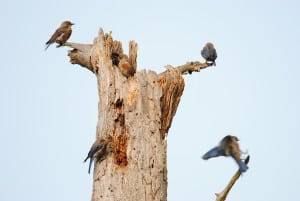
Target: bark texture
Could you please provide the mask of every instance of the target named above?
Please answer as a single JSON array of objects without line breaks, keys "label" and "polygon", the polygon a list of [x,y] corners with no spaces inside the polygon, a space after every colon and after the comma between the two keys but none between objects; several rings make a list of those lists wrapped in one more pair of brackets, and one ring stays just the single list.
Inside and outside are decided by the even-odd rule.
[{"label": "bark texture", "polygon": [[98,108],[99,112],[96,137],[97,139],[104,138],[108,136],[112,137],[111,151],[107,156],[105,160],[95,162],[92,201],[103,201],[109,200],[120,201],[167,200],[167,166],[166,162],[167,146],[165,137],[171,124],[181,98],[184,88],[184,81],[181,74],[196,72],[204,68],[211,66],[211,64],[196,62],[188,62],[187,64],[177,67],[167,66],[167,70],[160,74],[150,71],[143,70],[136,73],[137,63],[137,44],[133,41],[129,41],[129,55],[124,54],[121,42],[112,39],[111,33],[104,33],[101,28],[98,35],[94,40],[93,44],[64,43],[64,45],[74,48],[69,52],[70,62],[73,64],[78,64],[96,74],[98,85],[99,103]]},{"label": "bark texture", "polygon": [[[121,43],[113,40],[111,34],[105,34],[100,30],[98,38],[96,38],[92,50],[93,55],[91,61],[93,72],[95,72],[98,79],[99,107],[99,119],[97,129],[97,139],[110,134],[113,138],[113,146],[112,151],[105,161],[96,163],[94,173],[94,180],[92,201],[105,200],[123,200],[133,201],[152,200],[166,200],[167,196],[166,142],[161,133],[162,122],[168,128],[173,116],[162,118],[162,105],[167,109],[176,111],[180,96],[174,98],[176,104],[162,103],[166,100],[172,102],[173,100],[165,99],[163,94],[164,90],[161,80],[165,79],[171,71],[164,76],[160,76],[152,71],[141,71],[128,78],[124,76],[118,67],[113,64],[111,57],[112,53],[117,53],[121,59],[126,56],[123,52]],[[128,62],[136,69],[137,46],[133,41],[130,42]],[[178,87],[176,94],[182,94],[183,87]],[[178,80],[182,86],[183,80],[182,78]],[[177,81],[173,81],[172,85],[178,85]],[[171,88],[169,91],[173,93]]]}]

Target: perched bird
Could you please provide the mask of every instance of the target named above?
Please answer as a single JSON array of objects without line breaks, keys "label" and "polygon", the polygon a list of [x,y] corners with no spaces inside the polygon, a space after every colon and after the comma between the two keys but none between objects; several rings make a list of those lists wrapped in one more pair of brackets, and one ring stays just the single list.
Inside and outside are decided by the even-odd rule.
[{"label": "perched bird", "polygon": [[246,171],[247,171],[248,167],[241,159],[241,156],[242,152],[239,147],[238,142],[237,143],[238,139],[236,136],[227,135],[220,141],[219,145],[213,148],[203,155],[202,159],[206,160],[213,157],[224,156],[231,156],[237,163],[239,167],[239,171],[242,173]]},{"label": "perched bird", "polygon": [[123,55],[123,56],[120,61],[118,65],[119,68],[123,76],[125,76],[127,78],[134,75],[136,71],[136,70],[129,62],[128,56],[127,55]]},{"label": "perched bird", "polygon": [[110,145],[109,145],[112,139],[111,137],[106,138],[108,139],[103,139],[97,140],[95,141],[90,149],[90,150],[87,156],[83,162],[86,162],[89,158],[90,160],[88,172],[90,174],[91,165],[92,165],[94,159],[98,159],[98,160],[102,161],[106,155],[110,152]]},{"label": "perched bird", "polygon": [[46,42],[46,46],[45,50],[47,50],[47,49],[51,44],[55,42],[58,43],[57,47],[59,47],[63,45],[69,38],[71,35],[72,31],[71,26],[75,24],[69,21],[64,21],[60,26],[60,27],[56,29],[56,30],[49,40]]},{"label": "perched bird", "polygon": [[202,57],[205,59],[207,63],[212,62],[212,63],[215,67],[216,64],[215,61],[217,57],[217,54],[216,49],[215,49],[213,44],[209,42],[203,47],[203,48],[201,52]]}]

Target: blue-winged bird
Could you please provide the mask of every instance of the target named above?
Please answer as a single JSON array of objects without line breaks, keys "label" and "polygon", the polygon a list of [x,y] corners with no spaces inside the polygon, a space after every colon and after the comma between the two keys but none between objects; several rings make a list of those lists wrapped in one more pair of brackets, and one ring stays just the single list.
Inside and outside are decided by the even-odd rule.
[{"label": "blue-winged bird", "polygon": [[241,156],[242,152],[239,147],[238,142],[237,143],[238,139],[236,136],[227,135],[220,141],[219,145],[213,148],[203,155],[202,159],[206,160],[213,157],[224,156],[231,156],[237,163],[239,167],[239,171],[242,173],[247,171],[248,167],[241,159]]},{"label": "blue-winged bird", "polygon": [[92,162],[93,164],[94,159],[96,159],[100,161],[104,160],[104,159],[111,150],[111,144],[112,138],[110,137],[105,138],[107,139],[97,139],[93,144],[89,151],[87,156],[84,161],[85,163],[89,158],[90,160],[88,172],[89,173],[90,173]]}]

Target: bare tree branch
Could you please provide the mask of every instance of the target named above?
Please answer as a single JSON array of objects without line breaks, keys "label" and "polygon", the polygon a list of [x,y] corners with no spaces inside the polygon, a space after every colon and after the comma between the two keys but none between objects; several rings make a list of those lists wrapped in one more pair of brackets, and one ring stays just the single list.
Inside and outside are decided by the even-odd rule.
[{"label": "bare tree branch", "polygon": [[187,73],[191,74],[193,72],[198,72],[202,69],[204,69],[208,67],[210,67],[214,64],[210,63],[201,63],[198,61],[194,61],[196,62],[187,62],[186,64],[179,66],[175,67],[182,73],[180,74],[187,74]]},{"label": "bare tree branch", "polygon": [[67,42],[63,44],[63,46],[67,46],[73,48],[73,49],[68,51],[68,55],[70,58],[70,63],[73,64],[78,64],[84,67],[93,72],[94,72],[93,69],[91,61],[91,52],[93,45],[91,44],[84,44]]},{"label": "bare tree branch", "polygon": [[[238,170],[229,182],[225,188],[221,193],[215,193],[216,197],[216,201],[225,201],[226,198],[229,192],[233,186],[240,176],[241,175],[240,171],[239,172]],[[247,165],[250,159],[250,156],[248,155],[245,161],[245,162]]]}]

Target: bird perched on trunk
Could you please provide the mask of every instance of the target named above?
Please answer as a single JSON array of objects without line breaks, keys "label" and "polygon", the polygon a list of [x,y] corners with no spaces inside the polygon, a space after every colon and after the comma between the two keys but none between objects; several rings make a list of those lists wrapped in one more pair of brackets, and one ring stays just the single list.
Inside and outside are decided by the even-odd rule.
[{"label": "bird perched on trunk", "polygon": [[247,171],[248,167],[241,159],[241,156],[242,152],[239,147],[238,142],[237,143],[238,139],[236,136],[227,135],[220,141],[219,145],[213,148],[203,155],[202,159],[206,160],[213,157],[224,156],[231,156],[237,163],[239,167],[239,171],[242,173],[246,171]]},{"label": "bird perched on trunk", "polygon": [[209,42],[203,47],[203,48],[201,52],[202,57],[206,60],[206,64],[207,63],[213,62],[211,63],[215,66],[216,65],[215,61],[217,57],[217,54],[216,49],[215,49],[213,44]]},{"label": "bird perched on trunk", "polygon": [[129,59],[127,55],[123,55],[123,56],[120,61],[119,60],[118,66],[122,75],[126,77],[127,78],[134,75],[136,71],[136,69],[129,63]]},{"label": "bird perched on trunk", "polygon": [[60,26],[60,27],[56,29],[56,30],[49,40],[46,42],[46,46],[45,50],[53,43],[55,42],[58,43],[57,47],[59,47],[63,45],[69,38],[71,35],[72,31],[71,26],[75,24],[69,21],[64,21]]},{"label": "bird perched on trunk", "polygon": [[90,174],[91,165],[92,165],[94,159],[96,159],[100,161],[104,160],[105,158],[111,150],[111,145],[112,139],[110,135],[109,137],[108,137],[104,139],[100,139],[95,141],[90,149],[90,150],[87,156],[83,162],[86,162],[89,158],[90,160],[88,172]]}]

